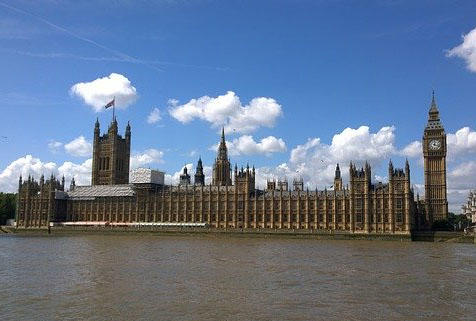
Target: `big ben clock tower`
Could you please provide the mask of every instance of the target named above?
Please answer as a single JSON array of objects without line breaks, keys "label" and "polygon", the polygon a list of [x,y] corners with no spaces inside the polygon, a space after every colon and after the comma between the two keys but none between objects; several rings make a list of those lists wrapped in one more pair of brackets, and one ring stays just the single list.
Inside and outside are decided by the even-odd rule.
[{"label": "big ben clock tower", "polygon": [[446,155],[447,151],[446,136],[442,123],[440,121],[439,112],[435,100],[434,91],[429,112],[428,122],[425,128],[422,141],[424,161],[425,193],[425,207],[427,220],[431,223],[437,220],[446,219],[448,214],[448,208],[446,184]]}]

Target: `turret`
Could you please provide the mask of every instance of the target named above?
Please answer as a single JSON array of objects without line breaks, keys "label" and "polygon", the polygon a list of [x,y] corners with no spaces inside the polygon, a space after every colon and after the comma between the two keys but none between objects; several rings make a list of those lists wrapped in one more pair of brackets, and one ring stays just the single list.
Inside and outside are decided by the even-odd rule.
[{"label": "turret", "polygon": [[366,160],[365,164],[364,171],[366,179],[369,181],[371,180],[371,168],[368,162]]},{"label": "turret", "polygon": [[392,163],[391,159],[390,159],[388,167],[388,177],[389,181],[390,181],[393,175],[394,171],[393,163]]},{"label": "turret", "polygon": [[334,186],[334,190],[338,191],[342,190],[342,179],[339,164],[337,164],[335,171]]},{"label": "turret", "polygon": [[189,176],[188,171],[186,165],[183,169],[183,173],[180,176],[180,185],[189,185],[190,183],[190,174]]},{"label": "turret", "polygon": [[113,133],[111,134],[117,135],[118,131],[118,125],[116,117],[114,117],[109,127],[108,132],[109,133]]},{"label": "turret", "polygon": [[194,183],[196,185],[204,185],[205,181],[205,177],[203,171],[203,167],[201,158],[200,156],[197,164],[195,176]]},{"label": "turret", "polygon": [[128,122],[126,127],[125,136],[126,140],[129,142],[130,142],[131,134],[131,127],[129,121]]},{"label": "turret", "polygon": [[69,190],[72,191],[74,190],[75,186],[75,180],[73,176],[70,183],[70,187]]},{"label": "turret", "polygon": [[354,175],[354,166],[352,162],[352,160],[349,164],[349,177],[351,181]]},{"label": "turret", "polygon": [[[255,180],[254,175],[250,169],[248,164],[245,170],[241,166],[241,170],[237,172],[235,171],[235,187],[239,192],[246,192],[248,196],[249,194],[254,193],[255,187]],[[235,170],[238,168],[235,165]]]},{"label": "turret", "polygon": [[294,191],[303,191],[303,179],[301,178],[297,179],[293,179],[293,187]]},{"label": "turret", "polygon": [[98,119],[98,117],[95,124],[94,133],[94,140],[99,139],[100,133],[100,125]]},{"label": "turret", "polygon": [[267,190],[275,190],[276,188],[276,182],[273,178],[273,180],[267,180]]},{"label": "turret", "polygon": [[19,191],[20,191],[23,181],[22,180],[22,176],[20,173],[19,180]]}]

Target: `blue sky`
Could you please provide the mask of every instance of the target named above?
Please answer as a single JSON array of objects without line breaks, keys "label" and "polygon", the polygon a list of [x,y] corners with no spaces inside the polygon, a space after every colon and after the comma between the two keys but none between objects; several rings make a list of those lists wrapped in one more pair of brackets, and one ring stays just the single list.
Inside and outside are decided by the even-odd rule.
[{"label": "blue sky", "polygon": [[[445,131],[452,136],[452,155],[448,162],[451,209],[457,208],[475,182],[467,177],[476,174],[475,92],[476,70],[469,64],[476,59],[476,37],[469,34],[476,26],[476,7],[472,1],[138,1],[0,1],[0,108],[3,120],[1,129],[0,190],[10,191],[19,173],[65,174],[86,184],[89,177],[88,161],[94,122],[98,116],[104,131],[111,118],[111,112],[96,109],[115,89],[119,97],[117,115],[121,133],[129,119],[132,127],[132,148],[135,166],[147,166],[167,171],[171,183],[182,166],[196,163],[199,154],[207,167],[212,165],[215,154],[211,147],[218,141],[221,125],[227,126],[232,162],[245,165],[249,162],[259,168],[260,178],[304,176],[311,188],[330,185],[336,161],[347,165],[350,158],[359,163],[369,159],[377,179],[385,180],[387,162],[391,157],[396,166],[403,166],[405,157],[409,157],[413,182],[420,191],[423,177],[418,143],[426,122],[431,93],[434,88]],[[73,86],[79,83],[88,83],[101,78],[105,79],[75,92]],[[148,122],[148,117],[156,107],[160,112],[157,122]],[[451,55],[447,51],[465,45]],[[195,100],[206,96],[201,105]]]}]

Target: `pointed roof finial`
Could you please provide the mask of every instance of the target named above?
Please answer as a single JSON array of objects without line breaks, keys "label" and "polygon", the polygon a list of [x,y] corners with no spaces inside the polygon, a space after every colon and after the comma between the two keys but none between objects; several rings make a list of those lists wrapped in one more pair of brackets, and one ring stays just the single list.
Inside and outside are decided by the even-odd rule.
[{"label": "pointed roof finial", "polygon": [[428,112],[433,113],[438,113],[438,110],[435,97],[435,93],[433,89],[432,94],[432,99],[430,107],[430,111]]},{"label": "pointed roof finial", "polygon": [[341,175],[339,164],[337,163],[335,171],[335,178],[338,179],[342,176]]}]

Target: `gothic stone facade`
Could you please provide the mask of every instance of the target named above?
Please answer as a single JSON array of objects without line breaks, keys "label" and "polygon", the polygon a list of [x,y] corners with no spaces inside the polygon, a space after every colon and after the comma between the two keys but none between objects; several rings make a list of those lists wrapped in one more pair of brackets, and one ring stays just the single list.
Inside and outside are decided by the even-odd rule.
[{"label": "gothic stone facade", "polygon": [[19,182],[19,192],[17,198],[17,207],[16,218],[17,226],[30,227],[46,227],[51,220],[62,220],[66,218],[66,203],[59,201],[57,196],[64,194],[64,176],[60,182],[52,176],[46,182],[43,175],[38,182],[29,176],[27,180],[23,181],[20,175]]},{"label": "gothic stone facade", "polygon": [[118,133],[118,127],[117,120],[114,118],[110,125],[107,133],[102,136],[100,134],[100,126],[98,120],[96,120],[94,134],[92,168],[92,185],[104,185],[127,184],[129,180],[130,147],[131,141],[131,129],[129,123],[127,125],[124,139]]},{"label": "gothic stone facade", "polygon": [[[213,170],[212,184],[206,186],[201,159],[198,164],[193,185],[190,176],[185,170],[178,186],[155,184],[129,184],[125,177],[114,174],[129,165],[113,167],[112,172],[93,181],[92,186],[76,186],[73,179],[69,191],[65,191],[64,182],[60,183],[52,177],[49,181],[37,183],[31,178],[19,184],[17,227],[41,227],[53,222],[159,222],[206,223],[213,228],[252,228],[334,230],[358,233],[407,234],[413,230],[429,224],[432,216],[427,213],[435,209],[435,217],[443,215],[447,193],[437,192],[438,198],[429,193],[423,201],[415,201],[414,191],[411,186],[409,165],[407,161],[404,169],[394,169],[391,161],[388,167],[388,183],[372,183],[371,167],[366,163],[360,170],[352,162],[349,167],[349,181],[347,187],[343,185],[339,166],[337,164],[333,190],[304,190],[302,180],[293,181],[293,190],[289,190],[287,181],[269,181],[265,190],[255,189],[255,168],[231,168],[223,131]],[[130,152],[130,144],[117,156],[113,156],[114,148],[100,150],[97,145],[98,127],[96,123],[94,146],[93,176],[101,173],[97,161],[105,157],[111,159],[124,159]],[[442,189],[442,167],[425,167],[425,175],[440,178],[428,180],[429,186]],[[114,119],[108,131],[108,138],[117,134],[117,123]],[[130,126],[127,127],[125,142],[130,141]],[[441,144],[446,147],[445,137],[439,131]],[[435,120],[433,102],[429,122]],[[440,163],[442,155],[429,154],[424,157],[439,157]]]},{"label": "gothic stone facade", "polygon": [[443,126],[440,120],[439,113],[436,103],[434,93],[432,99],[430,108],[428,121],[424,131],[422,142],[424,161],[425,197],[425,206],[426,220],[430,222],[438,220],[446,219],[448,215],[447,188],[446,183],[446,155],[447,151],[446,134]]}]

